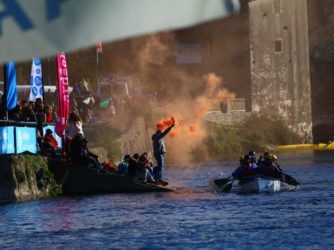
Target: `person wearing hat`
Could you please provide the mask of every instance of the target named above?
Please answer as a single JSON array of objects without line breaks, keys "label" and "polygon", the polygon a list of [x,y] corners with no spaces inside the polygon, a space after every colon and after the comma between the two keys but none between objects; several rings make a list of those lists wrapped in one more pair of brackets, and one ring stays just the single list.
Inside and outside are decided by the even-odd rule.
[{"label": "person wearing hat", "polygon": [[278,162],[278,158],[275,154],[271,154],[272,161],[272,165],[273,164],[275,168],[274,169],[274,176],[278,178],[283,181],[285,181],[285,177],[283,171],[279,165]]},{"label": "person wearing hat", "polygon": [[259,173],[262,175],[268,176],[271,177],[275,177],[276,168],[274,164],[273,163],[273,159],[272,155],[268,152],[265,152],[264,155],[263,160],[261,164],[258,169]]},{"label": "person wearing hat", "polygon": [[240,183],[243,183],[254,179],[255,177],[255,170],[257,167],[256,165],[251,163],[251,158],[249,154],[245,155],[242,163],[232,174],[233,177],[240,180]]},{"label": "person wearing hat", "polygon": [[174,126],[175,125],[175,121],[173,121],[173,124],[164,131],[163,132],[159,129],[157,130],[155,134],[152,135],[153,147],[154,156],[156,160],[158,165],[157,168],[155,179],[156,180],[158,185],[162,185],[165,186],[169,183],[163,180],[164,164],[164,155],[166,152],[164,138],[171,130]]},{"label": "person wearing hat", "polygon": [[256,164],[254,165],[258,165],[259,161],[260,160],[256,158],[256,152],[255,151],[251,151],[250,150],[249,155],[251,158],[251,163]]}]

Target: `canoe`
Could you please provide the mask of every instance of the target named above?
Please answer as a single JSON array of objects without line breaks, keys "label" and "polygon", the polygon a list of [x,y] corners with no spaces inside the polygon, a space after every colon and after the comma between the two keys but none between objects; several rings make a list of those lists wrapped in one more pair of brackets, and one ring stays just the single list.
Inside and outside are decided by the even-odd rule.
[{"label": "canoe", "polygon": [[243,194],[252,193],[268,193],[284,191],[295,191],[299,189],[299,186],[297,181],[290,176],[286,175],[294,180],[294,182],[292,182],[289,178],[289,182],[283,182],[278,179],[273,178],[269,177],[264,177],[262,176],[255,179],[251,181],[244,183],[238,185],[238,192]]},{"label": "canoe", "polygon": [[277,192],[281,190],[281,181],[277,179],[267,178],[258,177],[255,179],[238,185],[239,187],[239,193],[268,193]]},{"label": "canoe", "polygon": [[154,192],[166,192],[175,191],[175,187],[162,186],[151,183],[146,183],[136,180],[131,179],[131,178],[103,170],[103,171],[71,163],[66,163],[55,160],[49,160],[49,169],[55,176],[56,181],[62,184],[63,192],[64,195],[83,195],[92,194],[115,193],[131,193]]},{"label": "canoe", "polygon": [[302,150],[334,150],[334,142],[328,142],[330,143],[309,144],[303,144],[289,145],[285,145],[279,146],[278,145],[277,150],[281,151],[285,151]]}]

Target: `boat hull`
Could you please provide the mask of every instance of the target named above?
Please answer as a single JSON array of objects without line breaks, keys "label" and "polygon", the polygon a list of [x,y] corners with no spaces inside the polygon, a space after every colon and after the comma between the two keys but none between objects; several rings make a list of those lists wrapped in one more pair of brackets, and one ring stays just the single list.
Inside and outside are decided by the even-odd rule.
[{"label": "boat hull", "polygon": [[81,195],[92,194],[115,193],[130,193],[153,192],[162,192],[175,191],[175,188],[146,183],[132,179],[128,177],[124,176],[79,165],[70,163],[65,163],[58,161],[54,161],[50,169],[54,174],[59,183],[61,182],[63,189],[63,194],[68,195]]},{"label": "boat hull", "polygon": [[281,190],[281,184],[280,180],[276,179],[257,178],[253,180],[242,184],[240,185],[239,183],[239,192],[242,193],[266,193],[277,192]]}]

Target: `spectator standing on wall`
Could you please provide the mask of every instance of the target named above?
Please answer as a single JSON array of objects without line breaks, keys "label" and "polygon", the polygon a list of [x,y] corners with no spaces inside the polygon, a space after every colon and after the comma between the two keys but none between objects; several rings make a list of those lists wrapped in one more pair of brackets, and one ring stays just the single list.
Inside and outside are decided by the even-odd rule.
[{"label": "spectator standing on wall", "polygon": [[73,138],[78,134],[84,135],[82,127],[83,123],[81,119],[77,113],[73,112],[71,114],[70,112],[68,123],[67,136]]},{"label": "spectator standing on wall", "polygon": [[32,122],[36,122],[37,120],[36,116],[34,110],[33,112],[32,104],[30,101],[28,104],[26,100],[22,100],[21,102],[22,112],[22,121]]},{"label": "spectator standing on wall", "polygon": [[51,123],[55,121],[54,119],[53,121],[52,111],[50,106],[48,105],[45,106],[45,111],[46,121],[47,123]]}]

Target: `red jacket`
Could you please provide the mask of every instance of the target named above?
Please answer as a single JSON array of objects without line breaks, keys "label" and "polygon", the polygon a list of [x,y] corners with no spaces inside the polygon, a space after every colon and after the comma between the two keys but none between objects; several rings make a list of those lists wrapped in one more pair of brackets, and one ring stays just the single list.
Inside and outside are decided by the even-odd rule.
[{"label": "red jacket", "polygon": [[53,122],[53,118],[51,113],[47,113],[46,116],[46,122],[48,123]]},{"label": "red jacket", "polygon": [[58,144],[58,143],[54,137],[52,136],[54,135],[45,135],[44,140],[50,140],[52,144],[52,146],[55,150],[57,148]]}]

